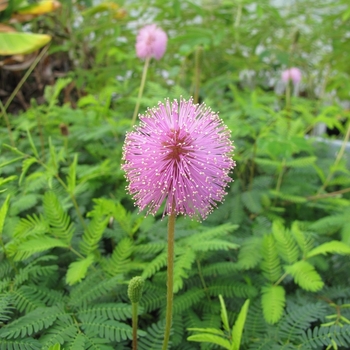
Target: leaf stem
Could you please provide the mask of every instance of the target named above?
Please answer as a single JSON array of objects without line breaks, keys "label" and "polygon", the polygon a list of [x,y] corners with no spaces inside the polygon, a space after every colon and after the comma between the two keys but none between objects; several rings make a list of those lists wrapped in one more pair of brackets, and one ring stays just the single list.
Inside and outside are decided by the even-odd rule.
[{"label": "leaf stem", "polygon": [[149,67],[150,57],[147,57],[145,61],[145,62],[142,75],[141,82],[137,99],[137,101],[132,119],[131,125],[133,126],[135,124],[137,117],[141,101],[146,80],[148,68]]},{"label": "leaf stem", "polygon": [[132,335],[133,333],[132,348],[133,350],[137,350],[137,337],[138,319],[138,311],[137,313],[138,307],[138,303],[132,303]]},{"label": "leaf stem", "polygon": [[166,321],[164,339],[162,350],[167,350],[170,334],[172,322],[173,295],[174,273],[174,249],[175,223],[176,215],[173,210],[169,217],[168,226],[168,253],[167,276],[167,296],[166,317]]},{"label": "leaf stem", "polygon": [[12,93],[4,106],[4,107],[6,111],[8,107],[11,103],[13,99],[21,88],[22,86],[25,82],[36,66],[42,58],[47,51],[49,47],[49,45],[43,48],[43,49],[33,62],[18,84],[15,89]]}]

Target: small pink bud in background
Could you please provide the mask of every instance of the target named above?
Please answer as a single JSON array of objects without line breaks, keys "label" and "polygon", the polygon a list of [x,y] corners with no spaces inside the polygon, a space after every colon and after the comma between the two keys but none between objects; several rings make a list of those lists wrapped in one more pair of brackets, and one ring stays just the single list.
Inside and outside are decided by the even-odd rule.
[{"label": "small pink bud in background", "polygon": [[295,67],[293,67],[291,68],[286,70],[282,72],[282,78],[283,82],[288,83],[289,79],[290,81],[291,79],[294,84],[298,84],[301,80],[302,76],[301,70]]},{"label": "small pink bud in background", "polygon": [[158,60],[164,55],[166,48],[168,38],[165,32],[154,24],[150,24],[152,25],[147,25],[140,30],[137,36],[136,45],[136,52],[138,57],[142,59],[145,58],[149,58],[153,57]]}]

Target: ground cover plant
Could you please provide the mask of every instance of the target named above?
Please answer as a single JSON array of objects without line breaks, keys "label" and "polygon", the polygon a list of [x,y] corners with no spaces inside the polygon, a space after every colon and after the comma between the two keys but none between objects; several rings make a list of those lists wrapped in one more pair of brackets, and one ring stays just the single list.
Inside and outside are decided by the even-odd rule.
[{"label": "ground cover plant", "polygon": [[[347,0],[331,1],[260,2],[250,1],[139,1],[99,2],[62,0],[56,11],[16,24],[17,30],[50,35],[51,43],[40,51],[26,70],[11,69],[5,57],[0,72],[0,349],[136,349],[150,349],[348,349],[350,345],[350,292],[349,288],[350,246],[350,129],[349,106],[350,94],[348,57],[350,18],[350,6]],[[229,160],[236,163],[225,182],[227,193],[207,217],[176,216],[174,247],[172,325],[170,330],[167,314],[168,219],[164,200],[154,216],[138,209],[127,189],[133,177],[125,178],[125,137],[141,121],[136,115],[167,101],[192,101],[206,103],[227,127],[235,149]],[[154,56],[136,46],[140,30],[151,23],[165,33],[160,43],[166,47]],[[164,334],[169,330],[169,344],[164,343]],[[185,212],[194,208],[185,202]],[[181,150],[175,147],[176,157]]]}]

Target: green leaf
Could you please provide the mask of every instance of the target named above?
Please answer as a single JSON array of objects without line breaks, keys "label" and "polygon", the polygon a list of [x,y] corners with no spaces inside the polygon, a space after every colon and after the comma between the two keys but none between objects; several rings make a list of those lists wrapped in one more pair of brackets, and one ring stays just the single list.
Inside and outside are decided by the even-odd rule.
[{"label": "green leaf", "polygon": [[3,238],[1,238],[2,236],[3,228],[5,220],[9,206],[10,195],[7,195],[7,196],[2,206],[1,205],[0,214],[0,240]]},{"label": "green leaf", "polygon": [[274,324],[279,321],[282,316],[285,304],[285,291],[282,286],[274,285],[270,285],[262,287],[262,296],[261,300],[263,312],[264,317],[267,323]]},{"label": "green leaf", "polygon": [[188,328],[187,330],[195,332],[202,332],[206,333],[213,334],[221,336],[225,336],[225,334],[221,329],[211,328]]},{"label": "green leaf", "polygon": [[187,338],[188,341],[203,342],[207,342],[219,345],[226,349],[230,350],[231,349],[231,345],[229,341],[228,340],[216,335],[212,334],[205,333],[202,333],[198,334],[192,335]]},{"label": "green leaf", "polygon": [[219,298],[221,306],[221,319],[225,330],[228,332],[230,331],[230,328],[228,318],[227,311],[224,300],[222,296],[223,295],[219,295]]},{"label": "green leaf", "polygon": [[306,254],[306,258],[308,258],[321,254],[333,253],[334,254],[339,254],[343,255],[350,254],[350,246],[340,241],[333,240],[333,241],[328,242],[324,243],[313,249]]},{"label": "green leaf", "polygon": [[19,180],[19,185],[21,185],[22,181],[31,165],[37,162],[37,159],[33,157],[32,157],[24,160],[22,164],[22,171]]},{"label": "green leaf", "polygon": [[282,271],[278,254],[275,242],[273,235],[269,234],[264,236],[262,244],[262,252],[263,260],[260,265],[264,275],[270,282],[274,282],[278,280],[282,274]]},{"label": "green leaf", "polygon": [[51,307],[40,307],[32,311],[1,328],[0,333],[0,337],[9,339],[21,337],[32,336],[39,331],[46,328],[50,327],[59,316],[64,312],[56,306]]},{"label": "green leaf", "polygon": [[311,156],[309,157],[297,158],[286,162],[286,165],[287,167],[298,168],[306,167],[312,165],[316,162],[317,158],[318,157]]},{"label": "green leaf", "polygon": [[299,251],[297,245],[290,232],[284,228],[282,224],[278,221],[274,221],[272,227],[272,232],[277,245],[277,249],[281,258],[282,259],[289,264],[292,264],[298,260],[299,255]]},{"label": "green leaf", "polygon": [[240,350],[240,346],[243,332],[246,319],[250,302],[248,298],[245,302],[241,309],[236,321],[232,329],[232,345],[231,350]]},{"label": "green leaf", "polygon": [[44,46],[51,40],[51,36],[44,34],[23,33],[13,32],[9,32],[5,33],[0,33],[0,55],[13,55],[28,54],[37,50]]},{"label": "green leaf", "polygon": [[285,266],[285,271],[293,276],[294,280],[299,286],[305,290],[315,292],[322,289],[324,284],[321,277],[317,272],[313,266],[307,261],[302,260],[289,266]]},{"label": "green leaf", "polygon": [[89,256],[84,259],[74,262],[73,262],[69,265],[66,277],[66,280],[67,284],[72,285],[80,281],[85,278],[87,272],[90,265],[94,262],[94,258],[93,254],[90,254]]},{"label": "green leaf", "polygon": [[15,250],[10,254],[15,257],[13,259],[17,261],[26,259],[32,255],[36,253],[58,247],[68,248],[68,245],[61,240],[49,237],[45,237],[41,236],[42,237],[32,239],[19,244]]},{"label": "green leaf", "polygon": [[29,130],[27,130],[27,136],[33,152],[36,158],[39,159],[39,154],[35,145],[32,138],[31,134]]}]

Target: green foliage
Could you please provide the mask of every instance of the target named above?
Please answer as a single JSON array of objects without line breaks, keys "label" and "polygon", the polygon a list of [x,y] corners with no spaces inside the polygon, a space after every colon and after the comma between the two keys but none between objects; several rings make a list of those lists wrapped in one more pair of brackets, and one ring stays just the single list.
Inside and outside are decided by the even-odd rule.
[{"label": "green foliage", "polygon": [[264,317],[267,322],[273,324],[280,320],[282,315],[285,304],[285,291],[282,286],[274,285],[262,286],[262,296],[261,300]]},{"label": "green foliage", "polygon": [[[248,350],[261,349],[349,349],[350,295],[349,289],[350,217],[350,176],[348,151],[350,114],[346,106],[350,90],[348,56],[350,8],[347,0],[317,2],[307,0],[290,5],[253,1],[162,1],[158,0],[123,2],[122,8],[111,2],[96,3],[81,1],[61,1],[62,10],[27,24],[29,31],[50,33],[53,37],[48,56],[42,59],[31,76],[27,57],[18,65],[28,68],[25,84],[16,89],[19,67],[7,67],[7,59],[1,61],[0,148],[0,349],[131,349],[131,306],[127,297],[128,282],[137,274],[146,279],[139,309],[139,349],[162,349],[166,299],[167,217],[163,218],[161,209],[153,218],[140,213],[125,190],[126,182],[121,168],[123,143],[137,99],[144,63],[135,56],[135,17],[151,18],[168,33],[169,41],[164,58],[150,61],[144,93],[140,101],[140,114],[164,99],[194,96],[195,101],[204,101],[215,111],[219,111],[234,140],[236,166],[230,175],[234,180],[224,200],[202,224],[179,216],[176,221],[173,325],[169,349],[182,350],[226,348]],[[280,78],[282,71],[293,66],[301,69],[303,77],[299,86],[284,84]],[[333,136],[316,135],[323,124]]]},{"label": "green foliage", "polygon": [[227,314],[226,306],[223,299],[221,295],[219,295],[220,302],[221,306],[221,320],[223,325],[224,331],[213,328],[189,328],[190,331],[199,333],[192,335],[187,339],[190,341],[203,342],[207,342],[215,344],[229,350],[239,350],[240,348],[242,335],[247,314],[249,306],[249,301],[247,299],[239,313],[236,321],[231,330]]}]

